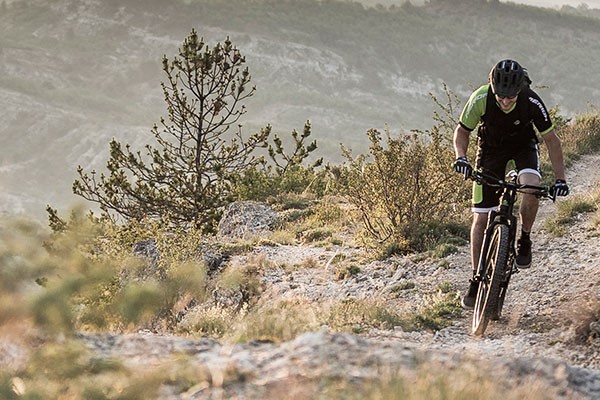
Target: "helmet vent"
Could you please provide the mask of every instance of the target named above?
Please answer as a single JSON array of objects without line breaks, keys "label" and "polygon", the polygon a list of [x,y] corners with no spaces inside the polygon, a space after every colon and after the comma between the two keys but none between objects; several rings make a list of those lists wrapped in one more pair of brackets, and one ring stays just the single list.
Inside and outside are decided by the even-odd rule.
[{"label": "helmet vent", "polygon": [[501,96],[510,97],[516,96],[519,93],[523,86],[524,80],[524,72],[520,64],[513,60],[507,59],[499,62],[492,71],[490,81],[494,94]]}]

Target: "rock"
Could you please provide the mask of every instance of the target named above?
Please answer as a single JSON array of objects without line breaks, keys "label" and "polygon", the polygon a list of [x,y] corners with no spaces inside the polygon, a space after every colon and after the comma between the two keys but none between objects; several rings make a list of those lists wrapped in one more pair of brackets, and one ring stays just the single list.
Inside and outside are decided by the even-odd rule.
[{"label": "rock", "polygon": [[246,238],[261,234],[270,230],[277,220],[277,214],[272,208],[265,204],[251,201],[231,203],[226,209],[218,225],[218,230],[219,236],[238,239]]},{"label": "rock", "polygon": [[[159,265],[160,253],[156,245],[156,240],[152,238],[146,240],[140,241],[134,244],[132,250],[134,255],[138,256],[144,259],[148,263],[145,267],[137,271],[136,275],[133,279],[139,279],[143,281],[151,277],[157,277],[160,279],[164,279],[164,272]],[[121,275],[121,280],[125,281],[132,278],[127,272]]]},{"label": "rock", "polygon": [[138,256],[141,256],[148,259],[149,261],[154,262],[158,261],[160,256],[159,252],[157,248],[155,239],[149,239],[138,242],[133,245],[133,253]]},{"label": "rock", "polygon": [[232,308],[237,310],[241,309],[243,305],[247,300],[247,295],[241,289],[221,288],[215,288],[212,293],[213,300],[216,305],[221,308]]}]

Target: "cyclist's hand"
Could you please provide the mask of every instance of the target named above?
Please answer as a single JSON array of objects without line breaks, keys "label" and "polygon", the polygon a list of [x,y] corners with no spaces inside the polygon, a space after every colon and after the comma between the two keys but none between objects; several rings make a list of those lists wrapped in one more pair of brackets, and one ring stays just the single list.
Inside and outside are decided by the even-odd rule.
[{"label": "cyclist's hand", "polygon": [[463,157],[458,157],[452,165],[455,172],[459,173],[464,175],[465,179],[466,179],[470,176],[472,171],[472,167],[465,156],[461,156]]},{"label": "cyclist's hand", "polygon": [[567,196],[569,193],[569,188],[565,180],[557,179],[555,183],[551,189],[551,194],[556,197],[557,196]]}]

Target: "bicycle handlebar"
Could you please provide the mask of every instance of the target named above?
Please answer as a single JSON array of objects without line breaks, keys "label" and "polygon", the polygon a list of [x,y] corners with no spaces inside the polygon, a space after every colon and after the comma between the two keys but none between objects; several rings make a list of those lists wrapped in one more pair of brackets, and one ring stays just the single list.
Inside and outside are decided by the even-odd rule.
[{"label": "bicycle handlebar", "polygon": [[[508,180],[497,178],[497,177],[486,173],[481,170],[477,170],[473,169],[469,174],[468,178],[480,184],[484,184],[491,186],[512,189],[518,192],[532,194],[538,197],[547,198],[553,201],[556,201],[556,196],[553,192],[550,187],[516,183]],[[533,190],[533,192],[527,191],[528,190]]]}]

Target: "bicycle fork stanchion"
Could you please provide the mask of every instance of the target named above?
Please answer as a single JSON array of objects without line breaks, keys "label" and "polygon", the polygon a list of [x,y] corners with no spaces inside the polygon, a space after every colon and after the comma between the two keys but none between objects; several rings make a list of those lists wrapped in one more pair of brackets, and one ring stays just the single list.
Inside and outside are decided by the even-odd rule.
[{"label": "bicycle fork stanchion", "polygon": [[516,254],[515,247],[515,242],[517,227],[517,219],[513,214],[514,197],[506,206],[506,208],[498,213],[500,216],[500,223],[508,226],[508,234],[507,253],[505,259],[503,274],[503,278],[500,284],[500,288],[498,298],[496,305],[496,309],[492,311],[491,320],[499,320],[501,315],[508,286],[512,272],[519,272],[514,263]]},{"label": "bicycle fork stanchion", "polygon": [[495,215],[496,211],[490,211],[488,214],[488,220],[484,234],[484,238],[482,243],[480,256],[479,259],[477,271],[475,278],[480,284],[485,278],[485,260],[486,256],[483,250],[488,249],[492,234],[493,230],[493,218]]}]

